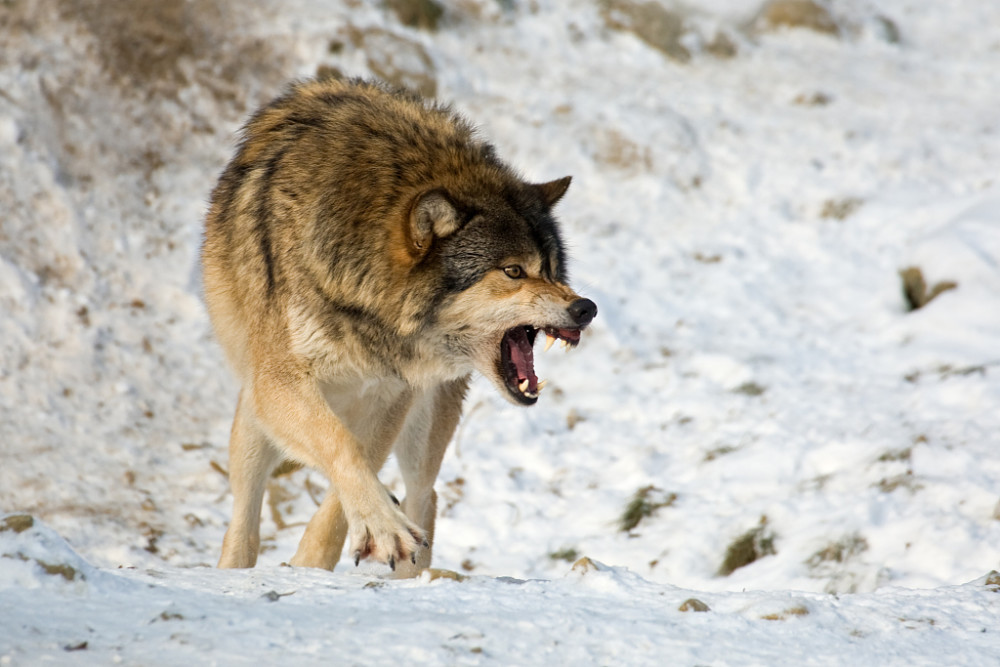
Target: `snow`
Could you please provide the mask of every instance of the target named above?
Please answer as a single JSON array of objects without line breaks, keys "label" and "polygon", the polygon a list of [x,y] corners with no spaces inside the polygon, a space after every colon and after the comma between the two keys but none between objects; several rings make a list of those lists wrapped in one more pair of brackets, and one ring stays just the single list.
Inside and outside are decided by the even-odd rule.
[{"label": "snow", "polygon": [[[323,2],[33,3],[19,0],[0,11],[0,514],[0,645],[0,664],[76,663],[425,662],[456,664],[997,664],[1000,568],[1000,181],[1000,42],[990,27],[1000,22],[1000,4],[846,0],[829,5],[840,34],[754,27],[760,0],[714,0],[684,11],[689,62],[681,63],[604,20],[599,4],[579,0],[449,1],[437,31],[406,27],[382,4]],[[197,255],[207,195],[233,148],[234,132],[252,109],[321,65],[364,76],[386,68],[456,104],[529,179],[575,178],[559,209],[578,291],[598,303],[600,314],[577,351],[536,353],[538,376],[550,381],[536,407],[511,407],[486,383],[475,382],[436,488],[441,498],[434,564],[468,578],[394,581],[378,565],[343,562],[334,574],[284,568],[326,482],[317,472],[298,471],[270,483],[259,568],[241,573],[213,570],[232,503],[224,476],[228,430],[237,390],[211,334],[200,296]],[[957,283],[916,311],[904,301],[900,270],[919,267],[928,287]],[[758,559],[723,576],[727,550],[744,535],[756,536]],[[622,514],[642,489],[651,511],[629,531],[620,530]],[[721,32],[735,45],[735,57],[716,56],[707,46]],[[16,532],[9,516],[33,515],[32,527]],[[703,601],[710,612],[679,611],[689,597]],[[402,492],[391,462],[381,477]]]},{"label": "snow", "polygon": [[[0,612],[4,636],[4,663],[143,664],[328,664],[348,661],[354,664],[553,664],[794,664],[940,664],[944,655],[953,664],[991,664],[1000,648],[995,625],[999,578],[931,590],[884,589],[877,594],[838,596],[795,592],[698,593],[645,579],[625,568],[592,564],[550,580],[476,576],[460,582],[442,578],[387,582],[365,576],[274,568],[239,571],[186,568],[108,571],[91,567],[49,528],[37,524],[20,533],[0,532],[3,553],[18,555],[0,573],[5,603]],[[70,576],[45,574],[35,559],[74,568]],[[694,596],[708,608],[681,610]]]}]

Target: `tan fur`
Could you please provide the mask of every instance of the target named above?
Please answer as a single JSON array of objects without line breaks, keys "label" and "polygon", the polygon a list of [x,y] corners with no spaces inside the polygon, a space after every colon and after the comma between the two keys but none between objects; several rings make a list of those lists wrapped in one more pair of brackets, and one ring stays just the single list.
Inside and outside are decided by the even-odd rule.
[{"label": "tan fur", "polygon": [[[291,564],[333,569],[349,534],[353,556],[389,563],[399,576],[412,576],[430,565],[436,506],[434,481],[459,418],[470,372],[477,370],[510,394],[498,353],[505,331],[518,326],[584,328],[566,312],[579,297],[562,282],[564,260],[551,208],[567,189],[569,178],[538,185],[523,183],[463,121],[446,109],[374,84],[328,80],[299,84],[249,120],[239,149],[213,193],[202,254],[206,303],[217,335],[242,385],[230,441],[230,475],[235,511],[223,544],[219,567],[253,567],[258,554],[260,510],[267,477],[286,458],[319,469],[330,478],[331,489],[307,528]],[[406,499],[397,507],[376,476],[391,451],[396,452],[406,488]],[[524,269],[515,281],[503,270],[513,264]]]}]

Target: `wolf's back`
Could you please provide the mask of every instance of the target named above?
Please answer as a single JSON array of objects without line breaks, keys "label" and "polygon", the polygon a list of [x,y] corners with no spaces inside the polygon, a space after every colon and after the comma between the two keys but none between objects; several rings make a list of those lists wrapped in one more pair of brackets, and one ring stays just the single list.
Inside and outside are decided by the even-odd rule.
[{"label": "wolf's back", "polygon": [[237,371],[245,366],[247,326],[273,327],[266,335],[275,342],[290,304],[308,310],[323,310],[319,298],[353,312],[380,313],[420,310],[438,287],[429,275],[417,281],[414,275],[399,275],[412,241],[406,237],[408,210],[417,195],[431,187],[441,187],[460,197],[475,201],[484,192],[499,192],[518,179],[497,157],[490,145],[476,138],[475,129],[450,109],[372,82],[329,80],[301,82],[257,112],[244,127],[238,149],[213,192],[202,251],[206,298],[213,323]]}]

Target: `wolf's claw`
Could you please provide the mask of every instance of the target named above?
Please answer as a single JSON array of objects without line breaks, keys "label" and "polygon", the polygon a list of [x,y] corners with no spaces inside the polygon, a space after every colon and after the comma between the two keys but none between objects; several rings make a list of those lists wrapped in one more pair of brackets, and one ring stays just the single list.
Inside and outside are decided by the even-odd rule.
[{"label": "wolf's claw", "polygon": [[[406,559],[410,559],[413,564],[417,564],[417,554],[421,544],[427,545],[428,541],[424,531],[414,524],[394,503],[385,502],[384,513],[348,519],[349,526],[353,521],[351,541],[351,551],[354,555],[356,567],[364,558],[387,564],[392,571],[397,571],[397,564],[406,564]],[[387,491],[388,499],[393,495]]]}]

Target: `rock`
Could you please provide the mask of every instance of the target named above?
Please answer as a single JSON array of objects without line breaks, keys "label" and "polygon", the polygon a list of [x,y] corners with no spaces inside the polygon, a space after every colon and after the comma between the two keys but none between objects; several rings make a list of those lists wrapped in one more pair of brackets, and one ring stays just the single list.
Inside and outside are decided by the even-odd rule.
[{"label": "rock", "polygon": [[427,581],[433,581],[439,579],[447,579],[459,582],[465,581],[468,577],[451,570],[435,568],[426,568],[420,572],[420,579]]},{"label": "rock", "polygon": [[689,598],[682,603],[679,607],[679,611],[686,612],[690,611],[699,612],[706,612],[710,611],[709,606],[703,602],[695,598]]}]

